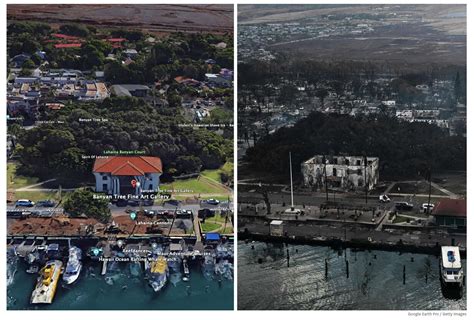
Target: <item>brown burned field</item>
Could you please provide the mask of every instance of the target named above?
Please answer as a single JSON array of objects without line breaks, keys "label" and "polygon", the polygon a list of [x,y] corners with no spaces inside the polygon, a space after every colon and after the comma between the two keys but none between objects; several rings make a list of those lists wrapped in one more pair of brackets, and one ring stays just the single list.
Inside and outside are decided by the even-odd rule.
[{"label": "brown burned field", "polygon": [[[335,60],[351,60],[396,61],[400,64],[415,65],[421,65],[433,63],[462,65],[466,64],[466,5],[385,5],[374,4],[366,5],[238,5],[238,25],[254,25],[298,23],[298,26],[310,25],[317,26],[331,36],[321,37],[316,34],[299,35],[293,39],[271,43],[268,47],[269,51],[286,53],[290,56],[299,56],[305,58]],[[330,34],[337,26],[367,24],[373,28],[373,32],[359,35],[350,33],[335,35]]]},{"label": "brown burned field", "polygon": [[183,32],[201,32],[218,33],[233,32],[233,6],[213,4],[201,5],[185,5],[163,4],[158,5],[146,4],[137,5],[129,4],[31,4],[25,5],[9,4],[7,8],[8,21],[17,20],[40,21],[55,24],[77,22],[106,28],[121,27],[138,29],[152,33]]},{"label": "brown burned field", "polygon": [[401,64],[411,65],[416,64],[422,65],[432,63],[436,63],[462,65],[466,63],[466,36],[447,35],[420,24],[409,25],[389,26],[379,28],[374,34],[366,37],[350,37],[346,36],[317,39],[298,40],[287,43],[280,43],[270,46],[274,50],[291,53],[291,55],[296,55],[321,59],[338,60],[338,59],[361,60],[370,59],[374,61],[396,61]]}]

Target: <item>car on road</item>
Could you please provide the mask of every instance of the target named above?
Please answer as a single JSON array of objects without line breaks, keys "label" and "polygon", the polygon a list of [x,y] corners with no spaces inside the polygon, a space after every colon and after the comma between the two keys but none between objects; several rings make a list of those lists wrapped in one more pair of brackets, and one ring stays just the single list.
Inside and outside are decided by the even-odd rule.
[{"label": "car on road", "polygon": [[152,217],[156,215],[157,213],[157,212],[153,210],[149,210],[145,209],[144,212],[145,215],[148,216]]},{"label": "car on road", "polygon": [[408,211],[412,210],[414,206],[413,204],[406,202],[396,202],[395,205],[395,207],[397,210]]},{"label": "car on road", "polygon": [[202,218],[201,219],[210,217],[214,217],[215,215],[215,211],[208,209],[200,209],[198,212],[198,218]]},{"label": "car on road", "polygon": [[421,205],[421,209],[424,211],[422,212],[431,212],[433,209],[435,205],[432,203],[424,203]]},{"label": "car on road", "polygon": [[389,197],[387,195],[383,194],[379,196],[379,202],[384,203],[389,203],[391,201]]},{"label": "car on road", "polygon": [[19,210],[8,210],[7,213],[7,218],[22,218],[23,216],[23,212]]},{"label": "car on road", "polygon": [[32,207],[36,204],[32,201],[27,199],[20,199],[16,201],[15,206],[18,207]]},{"label": "car on road", "polygon": [[126,207],[128,203],[128,201],[123,199],[120,199],[116,201],[115,204],[118,207]]},{"label": "car on road", "polygon": [[38,217],[46,218],[51,217],[54,215],[54,212],[50,210],[41,210],[43,211],[39,211],[37,214]]},{"label": "car on road", "polygon": [[177,213],[177,217],[181,219],[190,219],[192,218],[192,214],[193,214],[191,210],[178,210]]},{"label": "car on road", "polygon": [[180,206],[181,202],[179,200],[172,199],[164,201],[164,205],[174,206],[176,207]]},{"label": "car on road", "polygon": [[53,207],[57,204],[54,201],[50,200],[41,200],[36,203],[37,208],[38,207]]},{"label": "car on road", "polygon": [[206,203],[210,205],[217,205],[221,202],[219,200],[215,199],[211,199],[213,198],[206,200]]},{"label": "car on road", "polygon": [[128,200],[127,205],[132,206],[138,206],[140,205],[140,201],[135,199],[131,199],[133,200]]},{"label": "car on road", "polygon": [[154,204],[154,200],[152,199],[146,199],[148,200],[143,200],[143,206],[153,206]]}]

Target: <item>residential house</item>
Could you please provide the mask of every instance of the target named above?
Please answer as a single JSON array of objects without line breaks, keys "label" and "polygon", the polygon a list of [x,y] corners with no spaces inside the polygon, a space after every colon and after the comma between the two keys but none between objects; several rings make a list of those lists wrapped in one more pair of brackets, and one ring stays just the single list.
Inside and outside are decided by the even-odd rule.
[{"label": "residential house", "polygon": [[147,86],[138,84],[118,84],[116,85],[112,85],[110,88],[110,92],[115,95],[118,96],[127,96],[142,97],[146,97],[151,89]]}]

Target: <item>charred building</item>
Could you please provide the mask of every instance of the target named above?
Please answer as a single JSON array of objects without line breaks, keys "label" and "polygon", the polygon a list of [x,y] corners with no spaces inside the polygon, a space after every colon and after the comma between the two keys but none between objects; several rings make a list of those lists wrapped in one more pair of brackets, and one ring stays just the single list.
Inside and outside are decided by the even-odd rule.
[{"label": "charred building", "polygon": [[331,156],[317,155],[301,164],[301,168],[305,186],[314,189],[312,190],[324,189],[326,184],[326,178],[328,188],[335,188],[349,191],[364,190],[367,188],[369,190],[373,189],[378,182],[379,176],[379,158],[375,157],[353,156]]}]

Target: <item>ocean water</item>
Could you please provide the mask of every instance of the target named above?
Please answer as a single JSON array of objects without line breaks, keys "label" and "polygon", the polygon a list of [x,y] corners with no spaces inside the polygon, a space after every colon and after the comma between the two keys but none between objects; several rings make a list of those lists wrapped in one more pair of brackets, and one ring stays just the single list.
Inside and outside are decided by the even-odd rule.
[{"label": "ocean water", "polygon": [[[238,245],[238,309],[273,310],[277,309],[290,310],[445,310],[465,310],[467,306],[465,287],[461,299],[446,298],[441,291],[438,257],[429,255],[380,251],[354,251],[348,250],[336,251],[328,247],[301,245],[289,245],[290,259],[290,267],[287,267],[286,248],[282,245],[259,242],[245,243],[241,241]],[[345,256],[349,263],[349,278],[347,278]],[[403,284],[403,265],[406,269],[405,284]],[[325,275],[325,260],[328,264],[327,279]],[[463,268],[466,273],[466,263],[463,258]]]},{"label": "ocean water", "polygon": [[29,300],[35,285],[37,276],[25,273],[26,264],[20,261],[8,265],[7,309],[12,310],[39,309],[46,310],[233,310],[233,280],[224,280],[220,282],[215,279],[209,279],[204,276],[199,265],[190,266],[190,281],[182,282],[180,274],[171,275],[167,285],[160,293],[155,293],[144,278],[143,273],[143,268],[138,272],[130,268],[128,264],[124,263],[118,265],[116,270],[104,276],[100,275],[100,268],[98,263],[85,263],[79,279],[69,287],[59,283],[53,303],[49,305],[30,305]]}]

